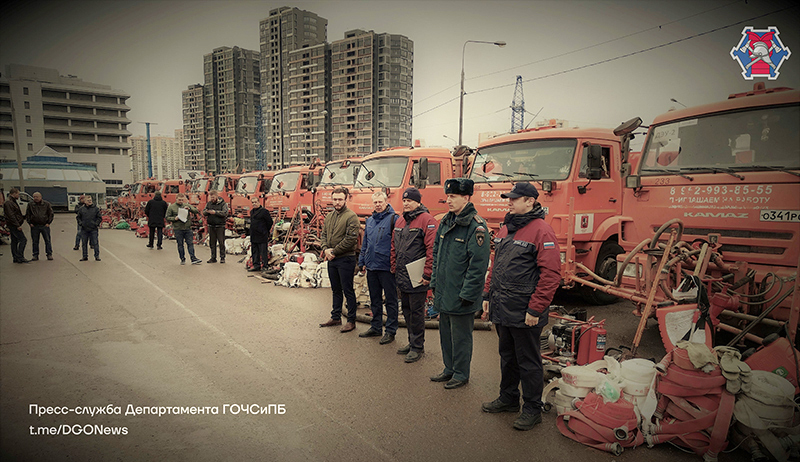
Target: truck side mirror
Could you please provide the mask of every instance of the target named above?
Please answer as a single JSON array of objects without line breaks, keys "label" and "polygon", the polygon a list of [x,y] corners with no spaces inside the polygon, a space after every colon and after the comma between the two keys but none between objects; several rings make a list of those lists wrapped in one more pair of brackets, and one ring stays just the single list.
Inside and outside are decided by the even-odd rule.
[{"label": "truck side mirror", "polygon": [[598,180],[602,178],[602,147],[599,145],[588,145],[587,170],[586,175],[589,180]]},{"label": "truck side mirror", "polygon": [[414,180],[414,186],[418,189],[423,189],[426,187],[428,178],[428,159],[425,157],[421,157],[417,163],[417,174]]}]

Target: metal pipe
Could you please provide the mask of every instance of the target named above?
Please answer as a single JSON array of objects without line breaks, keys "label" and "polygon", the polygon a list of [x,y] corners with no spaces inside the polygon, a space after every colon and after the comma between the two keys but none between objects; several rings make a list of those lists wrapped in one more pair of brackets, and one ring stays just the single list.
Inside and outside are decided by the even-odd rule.
[{"label": "metal pipe", "polygon": [[[757,316],[750,315],[748,314],[735,312],[728,310],[724,310],[720,313],[723,315],[732,317],[743,320],[750,321],[755,321],[757,318]],[[767,325],[775,327],[782,327],[785,323],[784,321],[780,321],[768,318],[766,318],[761,320],[761,322]]]},{"label": "metal pipe", "polygon": [[760,314],[757,319],[752,322],[747,326],[733,339],[726,346],[732,346],[736,344],[739,340],[766,317],[773,310],[790,295],[794,292],[794,285],[782,295],[771,305]]},{"label": "metal pipe", "polygon": [[[742,330],[724,323],[720,322],[716,327],[720,329],[730,333],[737,334],[737,335],[742,333]],[[749,333],[745,333],[743,337],[758,344],[763,344],[763,340],[762,338]],[[730,342],[728,346],[731,346]]]}]

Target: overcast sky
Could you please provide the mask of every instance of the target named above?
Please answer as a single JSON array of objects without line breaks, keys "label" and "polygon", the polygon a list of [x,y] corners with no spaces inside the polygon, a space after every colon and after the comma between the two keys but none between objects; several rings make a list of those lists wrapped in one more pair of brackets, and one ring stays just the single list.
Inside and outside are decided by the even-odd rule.
[{"label": "overcast sky", "polygon": [[143,121],[156,122],[150,133],[171,136],[181,125],[181,91],[191,84],[203,82],[203,55],[222,45],[259,50],[259,21],[267,17],[271,9],[288,5],[313,12],[328,20],[328,42],[340,40],[346,30],[361,29],[405,35],[414,41],[414,106],[413,137],[431,146],[451,146],[458,135],[458,101],[462,47],[467,40],[506,41],[507,47],[478,44],[467,44],[465,59],[466,80],[464,143],[475,146],[480,132],[508,132],[511,122],[511,104],[517,74],[525,79],[526,126],[538,112],[537,120],[555,118],[568,120],[571,126],[610,127],[637,115],[646,123],[675,105],[671,97],[688,106],[725,99],[729,93],[750,90],[754,82],[742,79],[740,66],[730,57],[730,50],[740,41],[743,27],[779,27],[781,41],[794,53],[781,67],[779,79],[766,85],[800,88],[800,8],[792,1],[725,0],[659,1],[359,1],[142,1],[132,0],[78,1],[10,1],[0,19],[0,69],[11,63],[53,68],[130,94],[130,131],[139,136],[145,133]]}]

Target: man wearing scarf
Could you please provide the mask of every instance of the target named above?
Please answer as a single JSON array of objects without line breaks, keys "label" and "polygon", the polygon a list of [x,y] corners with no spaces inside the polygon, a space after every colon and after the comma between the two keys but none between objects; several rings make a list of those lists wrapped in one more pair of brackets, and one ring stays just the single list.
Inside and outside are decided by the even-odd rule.
[{"label": "man wearing scarf", "polygon": [[541,421],[543,382],[543,368],[540,349],[540,336],[542,328],[548,323],[549,306],[560,283],[560,252],[554,230],[544,221],[545,214],[541,205],[536,200],[539,194],[534,185],[526,182],[517,182],[509,193],[500,196],[509,200],[509,211],[504,220],[504,225],[494,239],[495,248],[494,259],[484,286],[483,319],[489,318],[495,326],[498,337],[501,366],[500,396],[492,402],[483,403],[482,410],[489,413],[518,412],[520,408],[519,384],[522,383],[523,410],[512,426],[519,430],[530,430]]}]

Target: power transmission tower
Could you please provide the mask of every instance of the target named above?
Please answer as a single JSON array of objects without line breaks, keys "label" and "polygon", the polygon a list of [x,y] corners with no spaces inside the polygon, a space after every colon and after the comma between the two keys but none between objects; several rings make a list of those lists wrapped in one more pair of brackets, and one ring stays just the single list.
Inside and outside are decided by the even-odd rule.
[{"label": "power transmission tower", "polygon": [[517,76],[514,94],[511,106],[512,112],[510,133],[515,133],[524,128],[524,123],[525,105],[523,91],[523,86],[522,76]]}]

